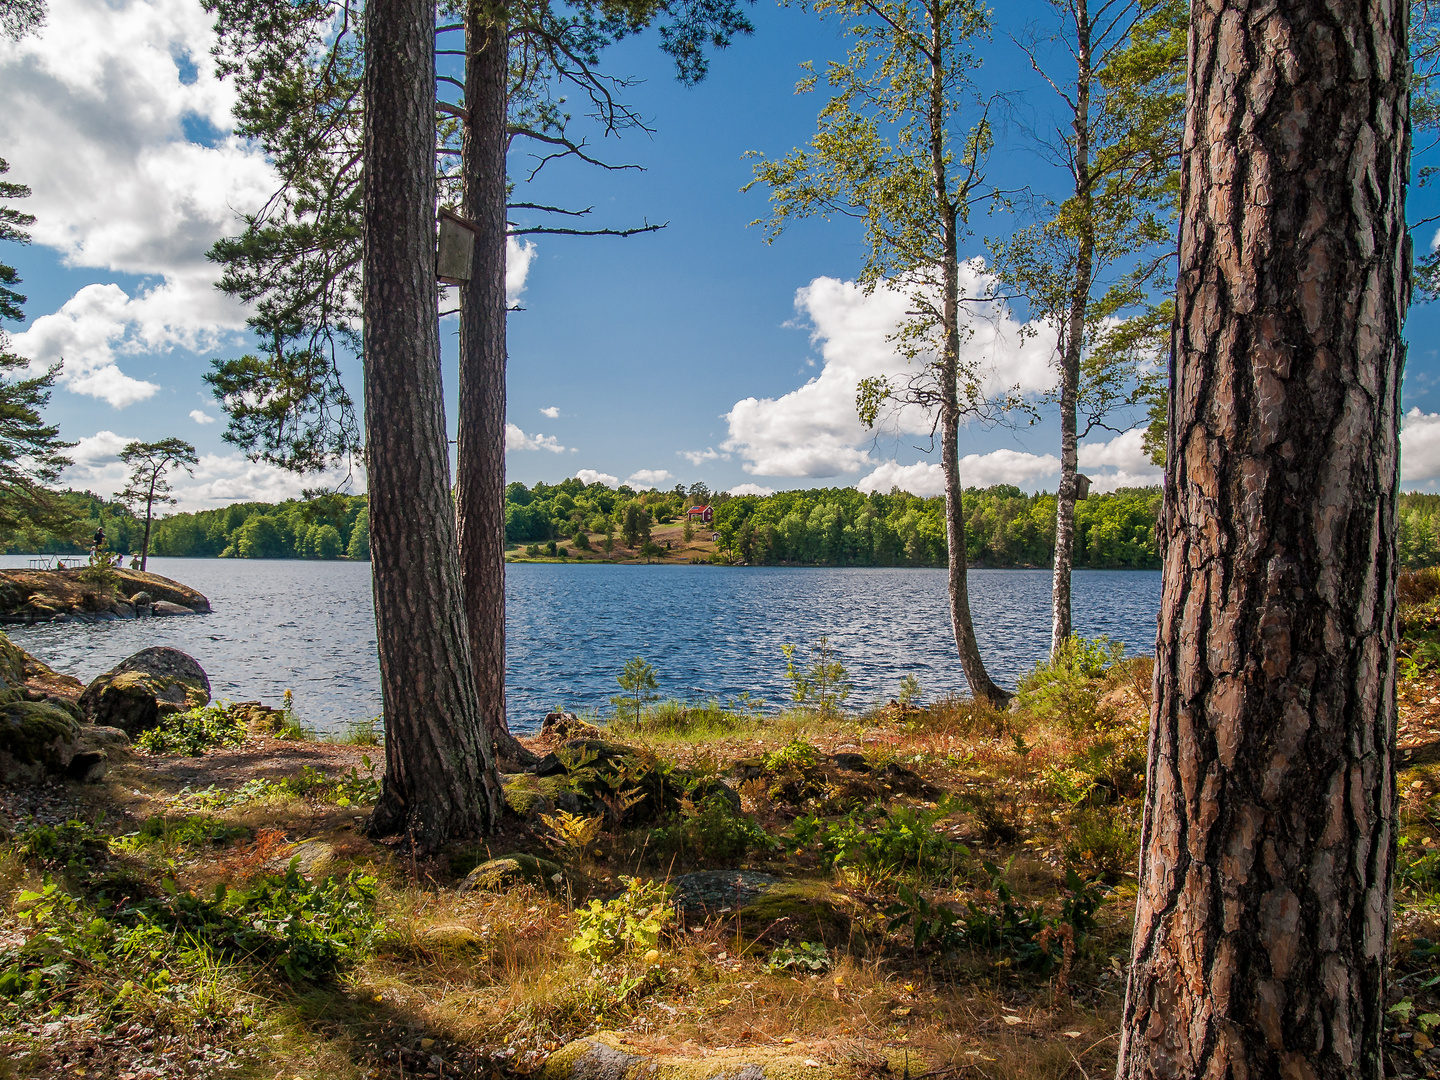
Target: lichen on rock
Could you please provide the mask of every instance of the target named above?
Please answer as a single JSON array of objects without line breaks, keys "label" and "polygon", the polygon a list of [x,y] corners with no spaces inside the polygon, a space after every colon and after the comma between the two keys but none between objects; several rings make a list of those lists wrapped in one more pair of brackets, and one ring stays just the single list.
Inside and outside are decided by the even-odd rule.
[{"label": "lichen on rock", "polygon": [[0,691],[9,700],[0,705],[0,782],[38,781],[48,774],[65,773],[75,755],[81,726],[68,712],[54,704],[22,700],[14,688]]},{"label": "lichen on rock", "polygon": [[193,658],[179,650],[166,647],[144,649],[95,679],[80,698],[80,707],[89,721],[120,728],[132,736],[156,726],[164,715],[207,705],[210,700],[210,684],[205,672]]}]

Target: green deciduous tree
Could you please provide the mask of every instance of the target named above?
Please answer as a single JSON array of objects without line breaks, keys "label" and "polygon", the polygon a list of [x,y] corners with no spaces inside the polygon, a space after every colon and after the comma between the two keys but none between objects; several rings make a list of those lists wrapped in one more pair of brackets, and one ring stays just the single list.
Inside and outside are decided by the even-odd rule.
[{"label": "green deciduous tree", "polygon": [[198,462],[195,447],[180,438],[168,438],[155,442],[131,442],[121,450],[120,459],[131,470],[124,489],[117,493],[117,499],[127,504],[133,511],[143,505],[145,526],[141,555],[141,571],[146,569],[148,557],[154,508],[156,504],[171,505],[177,501],[171,494],[170,476],[176,468],[189,473]]},{"label": "green deciduous tree", "polygon": [[[1189,11],[1182,0],[1051,0],[1054,21],[1025,46],[1034,67],[1058,98],[1065,121],[1041,146],[1066,176],[1067,198],[1040,201],[1035,219],[996,248],[996,264],[1001,277],[1027,297],[1033,314],[1055,333],[1061,439],[1052,594],[1052,649],[1058,649],[1072,636],[1070,573],[1074,555],[1078,441],[1098,428],[1106,428],[1113,412],[1144,399],[1152,383],[1146,376],[1168,350],[1169,304],[1160,309],[1151,299],[1168,285],[1173,251],[1172,219],[1178,181],[1176,169],[1183,116],[1185,39]],[[1116,326],[1118,316],[1148,304],[1150,312]],[[1052,50],[1064,58],[1053,67],[1048,60]],[[1131,263],[1128,272],[1115,276],[1121,263]]]},{"label": "green deciduous tree", "polygon": [[[770,239],[794,219],[833,214],[856,218],[865,230],[866,258],[859,279],[867,290],[886,285],[907,291],[915,313],[896,335],[897,346],[917,368],[904,387],[873,379],[860,386],[856,402],[863,421],[872,425],[885,401],[924,408],[939,428],[946,497],[951,619],[962,667],[974,696],[999,704],[1011,696],[989,679],[976,643],[969,606],[958,438],[962,417],[992,414],[979,377],[961,359],[963,286],[958,247],[976,203],[989,197],[982,172],[992,139],[987,107],[977,104],[972,77],[980,61],[974,46],[988,31],[987,11],[973,0],[818,0],[813,7],[822,17],[838,21],[851,45],[845,61],[831,63],[822,78],[834,93],[821,112],[811,144],[779,160],[761,160],[751,185],[764,184],[771,190]],[[821,78],[811,71],[797,89],[810,92]]]}]

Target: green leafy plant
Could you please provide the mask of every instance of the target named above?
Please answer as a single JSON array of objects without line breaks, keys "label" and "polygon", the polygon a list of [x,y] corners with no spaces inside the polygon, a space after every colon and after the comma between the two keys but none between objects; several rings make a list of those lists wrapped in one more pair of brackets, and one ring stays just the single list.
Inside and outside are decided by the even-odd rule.
[{"label": "green leafy plant", "polygon": [[671,905],[672,889],[664,884],[626,877],[621,879],[627,887],[622,895],[610,901],[594,900],[576,912],[577,931],[570,941],[571,951],[588,957],[593,963],[601,964],[631,950],[646,951],[657,947],[663,932],[674,922],[675,912]]},{"label": "green leafy plant", "polygon": [[770,851],[776,846],[776,841],[753,820],[736,809],[730,799],[714,791],[697,804],[687,797],[682,799],[679,820],[653,830],[650,837],[650,849],[661,859],[674,855],[697,863],[732,864],[750,851]]},{"label": "green leafy plant", "polygon": [[1072,636],[1047,660],[1041,661],[1032,672],[1021,680],[1017,688],[1019,707],[1039,719],[1057,722],[1073,733],[1078,734],[1094,730],[1106,722],[1099,703],[1103,685],[1103,678],[1109,668],[1124,659],[1124,643],[1103,636],[1092,640]]},{"label": "green leafy plant", "polygon": [[811,744],[801,739],[796,739],[782,747],[765,755],[763,759],[763,766],[766,772],[781,772],[797,769],[804,770],[818,766],[820,759],[820,752]]},{"label": "green leafy plant", "polygon": [[644,705],[657,697],[658,682],[656,669],[641,657],[637,656],[626,662],[624,669],[616,679],[625,694],[611,698],[611,702],[619,710],[626,708],[633,709],[633,720],[638,725]]},{"label": "green leafy plant", "polygon": [[831,959],[825,944],[803,941],[797,945],[787,942],[772,951],[766,962],[766,970],[771,973],[794,970],[815,973],[827,971],[831,966]]},{"label": "green leafy plant", "polygon": [[112,842],[112,846],[143,847],[158,845],[165,847],[202,847],[223,845],[234,839],[249,836],[252,830],[244,826],[231,824],[209,815],[202,814],[174,818],[158,815],[147,818],[136,833]]},{"label": "green leafy plant", "polygon": [[795,661],[796,645],[787,642],[780,647],[787,662],[785,676],[791,687],[792,700],[797,704],[813,708],[823,716],[832,716],[848,697],[852,688],[845,667],[836,657],[827,635],[822,635],[811,649],[811,662],[807,668],[797,667]]},{"label": "green leafy plant", "polygon": [[341,807],[373,804],[378,800],[382,786],[381,780],[374,775],[377,765],[368,755],[362,755],[362,765],[367,771],[363,776],[355,766],[334,780],[313,766],[302,766],[300,774],[270,783],[268,791],[261,789],[255,793],[260,798],[270,795],[332,802]]},{"label": "green leafy plant", "polygon": [[24,861],[43,868],[64,869],[77,873],[88,871],[109,851],[110,839],[96,830],[90,823],[71,818],[61,825],[35,825],[17,837],[16,851]]},{"label": "green leafy plant", "polygon": [[231,707],[226,701],[163,716],[157,726],[141,733],[135,743],[149,754],[183,754],[199,756],[212,747],[237,746],[243,744],[246,736],[245,722]]},{"label": "green leafy plant", "polygon": [[1066,871],[1066,894],[1058,916],[1047,917],[1041,905],[1028,905],[1018,902],[1006,879],[1007,870],[987,861],[982,865],[989,882],[981,902],[967,901],[967,914],[964,919],[964,940],[975,946],[1009,952],[1020,966],[1045,974],[1068,966],[1070,957],[1083,939],[1096,925],[1094,914],[1103,900],[1103,894],[1071,868]]},{"label": "green leafy plant", "polygon": [[789,837],[796,848],[818,847],[823,861],[834,868],[859,867],[888,874],[910,871],[924,876],[953,875],[970,855],[969,849],[937,833],[935,825],[944,812],[900,806],[868,820],[857,815],[835,822],[826,822],[812,815],[796,819]]},{"label": "green leafy plant", "polygon": [[547,841],[552,848],[577,858],[584,858],[594,853],[592,846],[598,837],[604,824],[604,818],[600,815],[589,817],[560,810],[555,815],[543,814],[539,818],[555,835]]},{"label": "green leafy plant", "polygon": [[1122,811],[1083,808],[1075,812],[1065,827],[1061,848],[1061,856],[1067,864],[1086,867],[1087,871],[1110,883],[1118,882],[1125,874],[1134,873],[1138,860],[1139,826]]}]

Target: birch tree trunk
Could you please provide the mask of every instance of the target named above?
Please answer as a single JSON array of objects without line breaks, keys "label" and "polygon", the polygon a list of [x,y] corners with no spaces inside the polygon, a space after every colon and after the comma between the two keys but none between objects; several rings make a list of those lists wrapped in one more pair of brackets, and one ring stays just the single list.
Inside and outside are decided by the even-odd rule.
[{"label": "birch tree trunk", "polygon": [[[928,11],[931,30],[928,91],[929,159],[934,198],[942,237],[941,283],[943,291],[941,316],[942,352],[937,374],[940,404],[942,474],[944,479],[948,564],[948,589],[953,633],[961,665],[973,697],[1002,709],[1013,696],[996,685],[986,671],[976,640],[968,598],[968,562],[963,504],[963,487],[959,466],[958,439],[961,411],[959,399],[959,295],[958,246],[961,210],[951,192],[945,124],[945,52],[943,3],[929,0]],[[962,188],[961,207],[969,191]]]},{"label": "birch tree trunk", "polygon": [[516,766],[536,760],[508,731],[505,696],[505,494],[506,334],[506,176],[508,45],[506,27],[483,0],[471,0],[466,16],[466,105],[469,114],[462,147],[463,215],[477,225],[471,280],[460,288],[456,511],[465,608],[480,712],[499,757]]},{"label": "birch tree trunk", "polygon": [[434,5],[426,0],[372,0],[366,5],[363,224],[365,410],[372,572],[386,734],[386,772],[383,791],[369,824],[374,834],[407,833],[418,848],[433,849],[450,839],[486,833],[499,814],[499,785],[490,744],[480,719],[463,607],[441,388],[434,245],[435,184]]},{"label": "birch tree trunk", "polygon": [[1072,9],[1075,22],[1077,69],[1072,127],[1074,141],[1072,168],[1075,197],[1081,202],[1080,231],[1068,310],[1060,338],[1060,374],[1061,468],[1057,493],[1056,528],[1052,584],[1052,656],[1072,634],[1072,579],[1078,463],[1077,416],[1081,360],[1094,266],[1094,233],[1092,213],[1090,153],[1091,31],[1087,0],[1076,0]]},{"label": "birch tree trunk", "polygon": [[1382,1037],[1394,850],[1397,421],[1404,350],[1400,333],[1410,290],[1404,206],[1408,169],[1407,6],[1404,0],[1228,0],[1193,7],[1183,171],[1175,369],[1163,518],[1164,571],[1138,904],[1118,1072],[1121,1078],[1253,1077],[1380,1078]]}]

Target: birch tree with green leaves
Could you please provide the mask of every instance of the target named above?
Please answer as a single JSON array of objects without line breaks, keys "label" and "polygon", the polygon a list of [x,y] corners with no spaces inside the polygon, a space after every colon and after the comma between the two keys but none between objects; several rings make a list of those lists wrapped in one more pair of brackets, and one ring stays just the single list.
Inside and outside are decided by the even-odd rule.
[{"label": "birch tree with green leaves", "polygon": [[903,380],[866,379],[856,391],[861,422],[873,427],[883,409],[913,407],[925,410],[940,438],[949,552],[949,593],[953,633],[966,679],[975,697],[1002,706],[1011,696],[989,678],[977,645],[969,607],[958,436],[962,418],[989,417],[1000,407],[986,397],[980,372],[962,356],[962,308],[970,303],[992,304],[993,297],[971,293],[978,276],[960,264],[959,247],[976,206],[994,197],[983,171],[993,141],[988,107],[977,92],[973,77],[981,62],[977,47],[989,34],[988,9],[973,0],[820,0],[812,6],[820,18],[837,22],[851,45],[845,60],[831,62],[822,75],[809,66],[796,92],[813,92],[822,81],[832,91],[810,143],[777,160],[759,159],[750,186],[768,186],[772,203],[766,239],[773,241],[794,219],[831,215],[853,219],[862,227],[867,253],[858,278],[865,290],[896,287],[910,296],[912,313],[892,338],[914,372]]},{"label": "birch tree with green leaves", "polygon": [[1061,438],[1052,595],[1052,652],[1071,636],[1071,570],[1073,565],[1079,440],[1099,429],[1115,431],[1109,420],[1157,392],[1155,373],[1169,348],[1170,306],[1157,299],[1173,279],[1174,213],[1178,191],[1177,165],[1183,119],[1187,6],[1180,0],[1050,0],[1053,22],[1021,43],[1035,71],[1054,95],[1058,117],[1053,133],[1032,132],[1039,149],[1064,176],[1063,198],[1035,200],[1031,220],[995,249],[996,269],[1006,283],[1027,298],[1033,316],[1055,332],[1058,382],[1050,398],[1058,405]]}]

